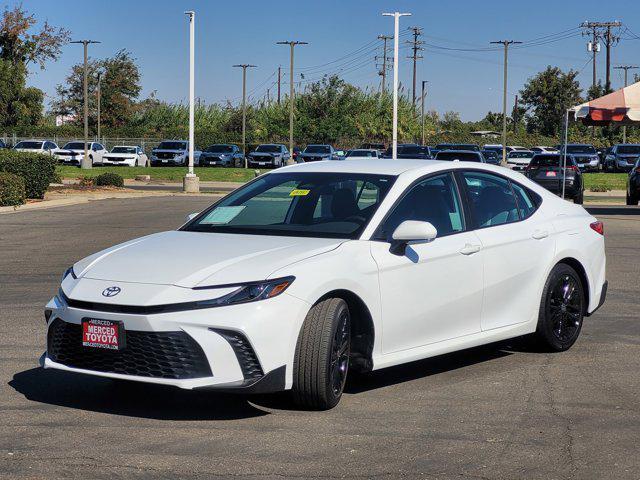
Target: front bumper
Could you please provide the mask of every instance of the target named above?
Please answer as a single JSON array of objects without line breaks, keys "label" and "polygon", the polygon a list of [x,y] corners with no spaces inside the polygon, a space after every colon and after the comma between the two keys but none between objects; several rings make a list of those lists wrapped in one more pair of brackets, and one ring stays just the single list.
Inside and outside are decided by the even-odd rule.
[{"label": "front bumper", "polygon": [[136,159],[128,159],[114,160],[106,158],[103,157],[102,164],[102,165],[119,166],[127,166],[131,167],[135,166],[136,162]]},{"label": "front bumper", "polygon": [[[285,292],[277,297],[257,302],[206,309],[148,315],[107,312],[70,307],[60,294],[53,298],[45,307],[52,312],[47,324],[47,352],[42,361],[43,367],[105,377],[174,386],[185,389],[212,389],[228,391],[257,392],[278,391],[291,388],[293,360],[298,334],[310,305]],[[64,354],[51,341],[62,321],[72,330],[79,330],[83,318],[94,318],[123,322],[127,342],[122,352],[101,351],[96,354],[96,349],[81,346],[81,338]],[[167,350],[177,336],[182,336],[183,342],[192,343],[193,349],[186,351],[183,343],[167,353],[160,352],[158,344]],[[85,279],[81,282],[90,282],[101,291],[108,282]],[[200,351],[206,368],[198,363],[197,352]],[[178,287],[168,287],[179,290],[191,290]],[[132,283],[126,288],[136,288]],[[186,362],[190,368],[179,363]],[[83,352],[91,356],[88,360]]]}]

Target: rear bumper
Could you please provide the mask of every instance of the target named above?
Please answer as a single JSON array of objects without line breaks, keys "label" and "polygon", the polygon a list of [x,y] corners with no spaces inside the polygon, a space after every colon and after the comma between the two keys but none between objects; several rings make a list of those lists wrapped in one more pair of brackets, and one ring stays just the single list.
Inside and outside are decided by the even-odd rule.
[{"label": "rear bumper", "polygon": [[605,303],[608,287],[608,282],[606,279],[603,284],[601,289],[599,301],[596,307],[591,312],[587,312],[585,316],[590,316],[594,313]]}]

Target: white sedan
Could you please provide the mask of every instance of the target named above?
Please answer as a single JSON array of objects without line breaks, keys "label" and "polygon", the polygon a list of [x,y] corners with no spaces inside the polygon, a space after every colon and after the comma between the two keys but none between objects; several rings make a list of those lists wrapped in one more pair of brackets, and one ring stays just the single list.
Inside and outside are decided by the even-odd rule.
[{"label": "white sedan", "polygon": [[149,166],[149,161],[141,146],[114,146],[110,152],[103,155],[102,160],[102,165],[125,166],[136,167],[140,166],[144,167]]},{"label": "white sedan", "polygon": [[46,154],[53,155],[55,150],[59,148],[55,142],[47,140],[25,140],[17,143],[13,148],[14,150]]},{"label": "white sedan", "polygon": [[550,351],[568,350],[578,338],[584,319],[601,306],[606,297],[604,226],[581,207],[562,200],[517,172],[482,163],[399,160],[355,160],[342,162],[316,162],[287,167],[262,175],[193,217],[181,228],[132,240],[82,259],[65,272],[58,293],[46,304],[47,350],[40,363],[46,368],[200,390],[248,392],[269,392],[292,389],[295,401],[306,408],[327,409],[339,403],[349,370],[366,372],[531,333],[540,346]]},{"label": "white sedan", "polygon": [[513,150],[507,154],[507,165],[514,170],[525,170],[528,166],[536,152],[529,150]]},{"label": "white sedan", "polygon": [[[58,149],[53,152],[55,157],[59,159],[61,163],[68,165],[81,166],[85,150],[85,145],[84,141],[72,141],[64,145],[63,149]],[[88,142],[87,145],[88,156],[93,166],[102,164],[102,156],[108,152],[103,145],[97,142]]]}]

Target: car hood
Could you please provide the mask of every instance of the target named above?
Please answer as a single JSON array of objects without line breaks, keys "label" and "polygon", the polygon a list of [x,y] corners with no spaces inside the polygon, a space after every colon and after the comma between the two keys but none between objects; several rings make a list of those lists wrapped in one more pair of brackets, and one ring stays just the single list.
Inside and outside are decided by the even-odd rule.
[{"label": "car hood", "polygon": [[107,157],[118,158],[131,158],[137,156],[137,153],[108,153],[104,155]]},{"label": "car hood", "polygon": [[197,286],[220,285],[267,279],[273,272],[293,263],[337,248],[345,239],[329,239],[212,233],[169,231],[140,238],[102,251],[84,259],[74,265],[74,270],[79,278],[150,284],[173,285],[189,288]]}]

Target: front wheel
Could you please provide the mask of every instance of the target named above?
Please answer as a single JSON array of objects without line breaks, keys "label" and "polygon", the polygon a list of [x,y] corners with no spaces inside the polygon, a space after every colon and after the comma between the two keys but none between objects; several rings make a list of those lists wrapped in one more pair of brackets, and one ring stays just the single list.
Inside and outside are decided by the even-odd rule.
[{"label": "front wheel", "polygon": [[582,326],[585,307],[584,289],[580,278],[574,269],[568,265],[562,263],[555,266],[549,275],[544,287],[540,305],[538,323],[535,337],[539,346],[551,351],[563,351],[568,349],[574,344],[578,337]]},{"label": "front wheel", "polygon": [[338,403],[343,392],[349,366],[350,346],[350,313],[345,301],[338,298],[329,298],[314,305],[306,316],[296,346],[293,371],[293,397],[296,404],[305,408],[324,410],[332,408]]}]

